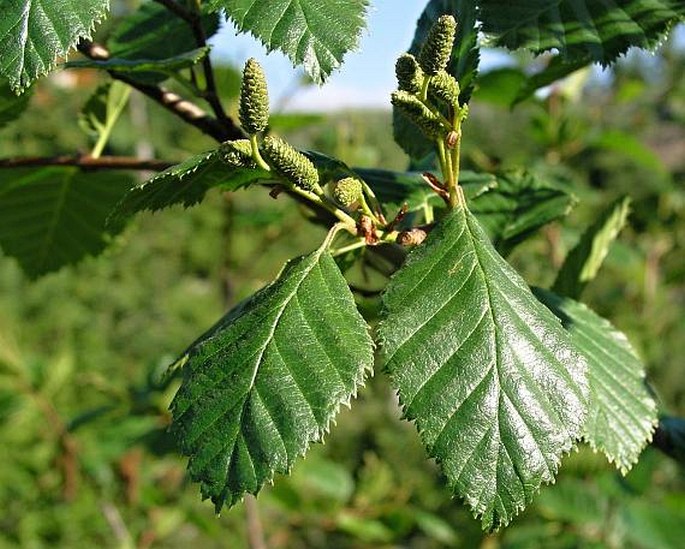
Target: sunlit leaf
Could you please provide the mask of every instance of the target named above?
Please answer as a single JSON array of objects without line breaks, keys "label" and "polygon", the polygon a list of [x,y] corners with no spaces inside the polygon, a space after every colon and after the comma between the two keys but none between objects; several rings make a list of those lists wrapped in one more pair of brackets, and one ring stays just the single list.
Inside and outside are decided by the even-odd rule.
[{"label": "sunlit leaf", "polygon": [[295,65],[301,65],[316,83],[323,83],[331,73],[342,64],[344,55],[357,46],[361,32],[365,24],[366,11],[368,4],[368,0],[210,0],[210,5],[217,9],[223,8],[241,32],[248,32],[260,40],[266,47],[268,51],[278,50],[286,54]]},{"label": "sunlit leaf", "polygon": [[109,0],[3,0],[0,18],[0,73],[8,77],[11,87],[16,91],[21,91],[39,76],[48,72],[54,68],[58,58],[63,57],[83,38],[89,38],[96,24],[104,18],[109,6]]},{"label": "sunlit leaf", "polygon": [[430,455],[440,463],[451,486],[481,518],[485,529],[495,529],[505,525],[528,504],[542,483],[553,482],[562,454],[570,450],[582,434],[588,393],[585,360],[576,350],[558,319],[538,302],[519,275],[497,253],[483,229],[467,208],[459,207],[447,215],[430,234],[426,242],[411,253],[405,266],[393,277],[384,296],[385,318],[379,329],[383,356],[397,390],[407,419],[413,420]]},{"label": "sunlit leaf", "polygon": [[646,385],[644,365],[638,357],[625,336],[608,322],[582,304],[541,289],[535,289],[534,294],[562,321],[577,349],[586,359],[588,366],[587,374],[590,388],[590,395],[584,437],[593,448],[602,452],[625,474],[637,460],[641,452],[650,440],[657,421],[656,404]]},{"label": "sunlit leaf", "polygon": [[341,404],[348,404],[373,364],[373,344],[366,325],[356,308],[351,292],[329,253],[322,249],[288,263],[277,280],[231,311],[212,329],[192,345],[183,358],[183,382],[171,406],[173,417],[172,431],[184,453],[190,457],[189,468],[191,477],[201,483],[202,496],[211,498],[218,511],[224,504],[232,506],[247,492],[255,494],[277,473],[287,473],[297,458],[305,453],[310,443],[320,441],[327,431]]}]

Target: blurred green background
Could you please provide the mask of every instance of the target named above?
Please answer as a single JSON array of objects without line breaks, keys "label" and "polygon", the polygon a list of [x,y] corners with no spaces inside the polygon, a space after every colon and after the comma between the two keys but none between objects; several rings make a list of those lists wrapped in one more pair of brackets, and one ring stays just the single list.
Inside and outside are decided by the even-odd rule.
[{"label": "blurred green background", "polygon": [[[299,208],[285,196],[272,200],[264,188],[226,195],[215,192],[193,210],[176,209],[138,216],[103,255],[31,283],[11,258],[0,257],[0,509],[0,547],[248,547],[262,537],[268,547],[622,547],[677,548],[685,545],[685,476],[682,466],[650,448],[625,478],[601,457],[584,448],[566,458],[556,486],[544,488],[534,504],[503,532],[486,537],[465,506],[450,497],[436,466],[426,458],[413,426],[400,421],[395,396],[379,371],[348,409],[344,409],[325,444],[314,446],[289,477],[279,478],[253,501],[217,516],[185,476],[185,466],[165,432],[170,417],[166,409],[177,386],[161,377],[167,365],[230,306],[270,281],[289,257],[312,250],[324,232],[306,222]],[[465,127],[464,165],[478,171],[523,165],[570,188],[580,200],[564,223],[551,225],[515,250],[510,259],[532,285],[549,285],[566,252],[603,207],[624,193],[635,199],[629,225],[613,248],[599,277],[588,289],[584,300],[626,333],[646,363],[663,412],[685,417],[685,314],[685,53],[667,41],[655,56],[630,55],[600,77],[583,72],[511,110],[506,104],[509,84],[538,61],[518,56],[516,65],[484,76]],[[74,117],[101,80],[94,73],[61,73],[40,82],[22,121],[0,131],[1,156],[70,154],[89,149],[88,137],[81,132]],[[322,115],[282,113],[273,119],[273,129],[295,144],[337,156],[350,165],[404,169],[408,161],[393,141],[390,110],[346,112]],[[180,160],[214,143],[134,93],[107,149],[108,154],[153,154],[158,158]],[[217,72],[223,100],[234,112],[239,73],[228,65]],[[375,306],[372,297],[361,304],[371,313]]]}]

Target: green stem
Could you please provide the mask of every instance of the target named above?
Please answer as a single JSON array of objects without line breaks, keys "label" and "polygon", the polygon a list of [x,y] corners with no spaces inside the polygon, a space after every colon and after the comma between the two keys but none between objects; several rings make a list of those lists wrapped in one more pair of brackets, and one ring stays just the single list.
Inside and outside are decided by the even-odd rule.
[{"label": "green stem", "polygon": [[427,102],[428,94],[428,90],[431,78],[431,76],[429,75],[424,75],[424,77],[420,94],[420,98],[422,102],[426,103]]},{"label": "green stem", "polygon": [[463,205],[464,199],[463,193],[459,185],[460,168],[461,130],[461,120],[458,120],[456,124],[455,130],[457,134],[457,140],[454,148],[450,151],[451,177],[448,183],[450,206],[451,210],[458,206]]},{"label": "green stem", "polygon": [[345,254],[346,253],[366,246],[366,242],[363,238],[355,242],[346,246],[339,248],[331,252],[331,255],[334,257]]},{"label": "green stem", "polygon": [[447,161],[447,153],[445,144],[442,139],[437,139],[436,143],[438,151],[438,156],[441,170],[444,181],[448,181],[449,177],[449,171]]},{"label": "green stem", "polygon": [[320,196],[313,192],[304,190],[293,185],[289,187],[291,191],[309,200],[325,209],[335,216],[344,224],[344,228],[350,232],[356,235],[356,221],[350,216],[329,202],[323,200]]},{"label": "green stem", "polygon": [[252,157],[260,168],[266,171],[271,171],[271,168],[266,162],[261,155],[259,150],[259,146],[256,133],[249,136],[250,143],[251,145]]},{"label": "green stem", "polygon": [[360,204],[362,212],[366,215],[371,218],[375,225],[383,225],[374,213],[370,208],[365,199],[363,193],[360,199]]},{"label": "green stem", "polygon": [[372,208],[377,212],[382,215],[383,213],[382,207],[380,203],[375,194],[369,185],[364,180],[360,178],[362,185],[363,191],[369,199]]},{"label": "green stem", "polygon": [[131,89],[130,87],[126,87],[118,104],[115,105],[112,112],[108,114],[105,124],[92,151],[90,156],[93,158],[99,158],[102,154],[107,143],[110,137],[115,124],[127,104]]}]

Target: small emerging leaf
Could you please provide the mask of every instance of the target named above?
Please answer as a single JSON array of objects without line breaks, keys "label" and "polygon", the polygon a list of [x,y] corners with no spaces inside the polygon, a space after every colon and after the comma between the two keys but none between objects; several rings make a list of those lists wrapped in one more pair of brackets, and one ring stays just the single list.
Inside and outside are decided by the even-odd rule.
[{"label": "small emerging leaf", "polygon": [[183,382],[171,406],[173,416],[172,431],[184,453],[190,457],[189,466],[191,477],[201,483],[202,496],[211,498],[218,512],[224,504],[232,506],[247,492],[255,494],[277,473],[288,473],[296,459],[304,454],[311,442],[321,441],[341,405],[349,403],[373,365],[373,343],[346,282],[329,253],[321,250],[288,263],[277,280],[232,311],[204,336],[192,345],[183,358]]},{"label": "small emerging leaf", "polygon": [[636,463],[640,453],[650,440],[657,421],[657,406],[646,385],[644,367],[625,336],[604,319],[582,304],[541,289],[535,289],[534,293],[562,322],[579,352],[587,359],[590,396],[584,437],[594,449],[602,451],[624,474]]},{"label": "small emerging leaf", "polygon": [[485,529],[496,529],[505,525],[528,504],[542,483],[553,482],[562,454],[569,451],[581,435],[586,414],[587,386],[585,359],[578,354],[558,319],[535,299],[525,282],[497,253],[475,217],[465,208],[457,208],[442,219],[423,245],[410,254],[406,265],[393,277],[384,296],[385,319],[379,328],[383,355],[397,390],[407,419],[413,420],[430,455],[439,462],[450,484],[482,520]]},{"label": "small emerging leaf", "polygon": [[578,299],[588,282],[595,278],[609,251],[610,246],[616,238],[624,226],[630,211],[630,197],[622,197],[603,212],[594,224],[587,229],[576,246],[569,253],[558,274],[552,289],[555,293]]}]

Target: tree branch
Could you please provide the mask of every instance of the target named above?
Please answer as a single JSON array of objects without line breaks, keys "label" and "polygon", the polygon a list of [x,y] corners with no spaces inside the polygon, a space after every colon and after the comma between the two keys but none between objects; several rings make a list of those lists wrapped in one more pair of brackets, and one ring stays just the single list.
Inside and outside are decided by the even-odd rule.
[{"label": "tree branch", "polygon": [[[195,38],[196,44],[199,48],[203,48],[207,46],[207,39],[202,22],[201,13],[196,10],[189,10],[174,0],[154,0],[158,3],[162,5],[172,13],[186,22],[190,27]],[[233,123],[224,110],[218,96],[212,64],[208,54],[203,59],[203,70],[205,78],[205,89],[203,97],[209,104],[218,120],[224,122],[228,121],[232,125]]]},{"label": "tree branch", "polygon": [[0,169],[6,168],[61,166],[72,166],[87,170],[100,170],[104,169],[115,170],[128,170],[161,171],[177,163],[163,160],[151,160],[120,156],[103,156],[96,158],[86,155],[70,156],[64,155],[50,157],[21,157],[0,159]]},{"label": "tree branch", "polygon": [[[160,86],[145,84],[137,81],[124,74],[113,71],[108,71],[112,78],[122,81],[152,99],[183,120],[220,142],[244,137],[242,132],[228,116],[223,120],[219,120],[209,115],[197,105]],[[83,39],[78,46],[79,51],[88,58],[95,60],[105,60],[109,58],[109,51],[102,46]]]}]

